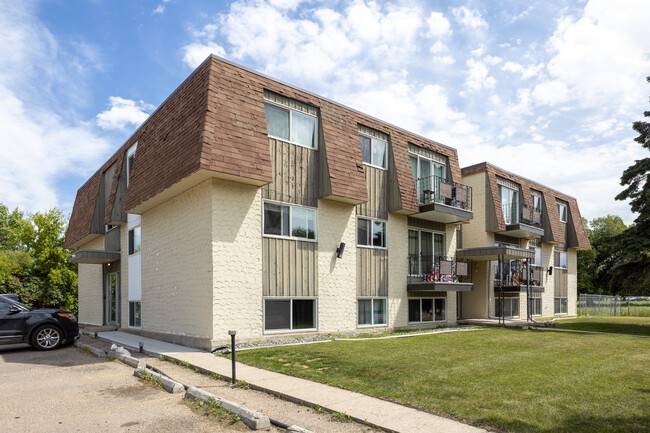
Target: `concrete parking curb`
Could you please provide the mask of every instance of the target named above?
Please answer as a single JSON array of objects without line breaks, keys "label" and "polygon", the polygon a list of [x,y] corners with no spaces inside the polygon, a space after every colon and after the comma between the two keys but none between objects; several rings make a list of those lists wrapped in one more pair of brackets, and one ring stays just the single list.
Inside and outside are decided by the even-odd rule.
[{"label": "concrete parking curb", "polygon": [[147,368],[136,368],[134,372],[134,376],[141,378],[153,378],[153,380],[157,382],[167,391],[171,393],[179,393],[184,391],[185,387],[181,383],[174,381],[167,377],[161,374]]},{"label": "concrete parking curb", "polygon": [[134,368],[146,368],[146,362],[130,356],[124,355],[120,355],[117,359],[126,364]]},{"label": "concrete parking curb", "polygon": [[270,427],[270,419],[264,415],[233,402],[218,397],[210,393],[195,387],[189,387],[185,394],[185,398],[193,400],[201,400],[209,404],[216,404],[239,416],[244,423],[253,430],[256,430]]},{"label": "concrete parking curb", "polygon": [[74,342],[75,346],[89,351],[93,354],[99,357],[104,358],[108,355],[102,350],[86,344],[82,343],[78,340]]}]

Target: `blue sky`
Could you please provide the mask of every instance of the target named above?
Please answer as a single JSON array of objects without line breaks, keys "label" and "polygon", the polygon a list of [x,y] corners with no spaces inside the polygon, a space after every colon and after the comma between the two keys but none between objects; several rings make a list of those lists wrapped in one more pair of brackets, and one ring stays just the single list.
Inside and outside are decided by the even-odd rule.
[{"label": "blue sky", "polygon": [[642,118],[650,93],[645,77],[650,74],[650,1],[641,0],[538,1],[396,2],[364,1],[237,0],[232,2],[163,0],[147,1],[70,0],[26,1],[0,0],[0,124],[4,130],[0,137],[0,202],[32,212],[56,206],[70,213],[77,189],[211,52],[309,90],[458,149],[461,166],[488,161],[578,198],[582,214],[589,219],[614,213],[630,224],[634,217],[626,203],[614,201],[622,171],[637,159],[647,156],[633,139],[632,122]]}]

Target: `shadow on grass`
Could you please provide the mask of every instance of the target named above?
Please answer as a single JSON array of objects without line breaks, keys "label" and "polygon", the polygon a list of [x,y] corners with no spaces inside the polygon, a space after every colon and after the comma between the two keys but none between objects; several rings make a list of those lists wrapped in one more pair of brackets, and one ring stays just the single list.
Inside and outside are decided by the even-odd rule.
[{"label": "shadow on grass", "polygon": [[[496,427],[498,431],[525,433],[615,433],[619,432],[624,433],[650,433],[650,415],[622,417],[592,416],[582,416],[575,414],[564,418],[560,421],[556,422],[551,425],[540,426],[525,422],[516,420],[488,417],[477,420],[476,425]],[[642,390],[641,391],[646,392],[649,390]]]}]

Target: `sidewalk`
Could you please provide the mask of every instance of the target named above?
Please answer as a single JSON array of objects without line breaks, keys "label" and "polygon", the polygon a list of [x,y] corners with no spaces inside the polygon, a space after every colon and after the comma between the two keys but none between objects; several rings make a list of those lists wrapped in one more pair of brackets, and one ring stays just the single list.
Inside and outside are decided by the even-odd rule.
[{"label": "sidewalk", "polygon": [[[486,431],[453,420],[441,417],[376,398],[314,382],[237,363],[237,379],[246,381],[253,388],[276,394],[295,402],[303,402],[313,406],[317,405],[329,411],[344,413],[358,420],[387,430],[402,433],[438,432],[451,433],[477,433]],[[145,352],[157,356],[163,355],[181,361],[185,361],[192,366],[229,378],[231,377],[231,360],[201,350],[164,342],[119,331],[99,332],[98,337],[133,350],[138,350],[139,342],[143,342]]]}]

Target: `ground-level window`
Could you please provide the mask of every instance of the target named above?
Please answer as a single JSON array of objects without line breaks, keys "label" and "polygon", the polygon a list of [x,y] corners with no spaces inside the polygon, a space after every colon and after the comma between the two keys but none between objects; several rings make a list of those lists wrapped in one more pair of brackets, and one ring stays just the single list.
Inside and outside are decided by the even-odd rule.
[{"label": "ground-level window", "polygon": [[554,301],[555,302],[554,309],[554,314],[567,314],[568,312],[568,299],[566,298],[555,298]]},{"label": "ground-level window", "polygon": [[446,320],[446,298],[419,298],[417,299],[409,299],[408,304],[408,311],[409,323],[436,322],[441,322]]},{"label": "ground-level window", "polygon": [[[496,300],[496,314],[499,318],[502,316],[506,318],[513,317],[519,317],[519,298],[518,297],[514,298],[506,298],[502,299],[498,298]],[[502,304],[503,300],[503,313],[501,308]]]},{"label": "ground-level window", "polygon": [[129,327],[141,327],[141,301],[129,301]]},{"label": "ground-level window", "polygon": [[358,301],[358,326],[371,325],[387,325],[386,310],[386,298],[360,298]]},{"label": "ground-level window", "polygon": [[532,315],[535,316],[541,316],[542,314],[542,299],[540,298],[533,298],[532,301]]},{"label": "ground-level window", "polygon": [[317,327],[317,299],[287,298],[264,299],[264,327],[265,331],[285,331],[308,330],[315,330]]}]

